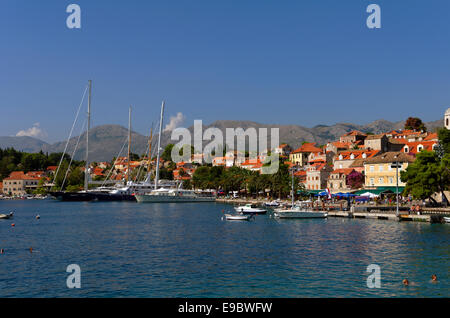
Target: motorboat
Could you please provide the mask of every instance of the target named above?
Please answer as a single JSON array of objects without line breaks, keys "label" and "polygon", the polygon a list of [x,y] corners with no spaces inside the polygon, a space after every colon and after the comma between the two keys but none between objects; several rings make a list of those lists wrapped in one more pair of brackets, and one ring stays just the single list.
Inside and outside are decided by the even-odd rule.
[{"label": "motorboat", "polygon": [[270,207],[279,207],[280,205],[280,204],[277,200],[273,200],[275,201],[267,202],[266,201],[265,206]]},{"label": "motorboat", "polygon": [[225,219],[227,220],[244,221],[249,221],[253,216],[253,215],[233,214],[225,214]]},{"label": "motorboat", "polygon": [[10,214],[0,214],[0,219],[9,219],[13,217],[13,212],[8,213]]},{"label": "motorboat", "polygon": [[443,219],[445,222],[446,223],[450,223],[450,217],[443,217]]},{"label": "motorboat", "polygon": [[274,212],[274,217],[278,218],[293,219],[314,218],[325,218],[328,216],[326,212],[316,211],[314,211],[303,209],[299,207],[293,207],[295,208],[287,209],[276,209]]},{"label": "motorboat", "polygon": [[244,214],[265,214],[267,213],[267,209],[263,209],[256,206],[258,205],[252,204],[245,204],[247,205],[235,207],[234,209],[238,212]]}]

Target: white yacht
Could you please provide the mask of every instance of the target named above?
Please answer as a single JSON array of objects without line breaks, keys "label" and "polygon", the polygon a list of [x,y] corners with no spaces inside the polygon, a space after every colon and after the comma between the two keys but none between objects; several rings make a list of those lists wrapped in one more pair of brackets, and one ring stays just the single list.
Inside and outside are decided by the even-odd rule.
[{"label": "white yacht", "polygon": [[[160,153],[161,147],[161,140],[164,109],[165,102],[163,100],[161,108],[161,113],[159,129],[156,165],[156,173],[155,177],[154,188],[152,191],[146,191],[145,193],[135,191],[134,196],[137,202],[144,203],[167,203],[174,202],[172,203],[181,202],[214,202],[216,199],[216,194],[213,192],[205,192],[201,191],[187,190],[176,187],[167,188],[161,187],[159,176]],[[147,190],[151,187],[148,183]]]},{"label": "white yacht", "polygon": [[274,200],[270,202],[266,202],[265,205],[265,206],[272,207],[278,207],[280,206],[280,202],[278,200]]},{"label": "white yacht", "polygon": [[279,218],[297,218],[295,219],[302,218],[324,218],[328,217],[326,212],[316,211],[312,211],[296,206],[294,208],[288,209],[278,209],[274,210],[274,217]]},{"label": "white yacht", "polygon": [[159,203],[182,202],[214,202],[216,199],[215,193],[211,192],[203,192],[191,190],[179,189],[170,189],[162,188],[160,189],[154,190],[147,194],[136,194],[135,197],[137,202],[146,203]]},{"label": "white yacht", "polygon": [[235,207],[235,210],[240,213],[245,214],[265,214],[267,211],[268,210],[257,207],[257,205],[253,204],[245,204],[247,205]]},{"label": "white yacht", "polygon": [[327,212],[316,211],[312,211],[309,207],[310,202],[308,201],[300,202],[296,205],[294,202],[294,177],[292,171],[292,181],[291,200],[292,200],[291,204],[291,208],[280,208],[274,210],[273,214],[275,218],[295,219],[310,218],[327,218]]}]

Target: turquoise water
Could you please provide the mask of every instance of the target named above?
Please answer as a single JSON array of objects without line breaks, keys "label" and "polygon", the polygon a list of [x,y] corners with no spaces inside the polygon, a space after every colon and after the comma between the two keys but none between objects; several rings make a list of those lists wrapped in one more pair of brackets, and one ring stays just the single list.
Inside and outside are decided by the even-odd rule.
[{"label": "turquoise water", "polygon": [[[215,203],[157,204],[139,204],[131,202],[67,202],[26,200],[22,201],[0,201],[0,213],[15,211],[13,220],[0,220],[0,247],[6,251],[0,255],[0,297],[449,297],[449,280],[450,251],[449,246],[450,224],[403,223],[375,220],[329,218],[325,220],[276,220],[268,216],[257,216],[253,222],[233,222],[221,220],[222,210],[231,211],[232,206]],[[367,276],[366,269],[369,264],[378,264],[381,269],[381,289],[369,289],[366,284]],[[78,264],[81,268],[81,289],[68,289],[66,267],[70,264]],[[413,285],[405,287],[400,283],[406,276]],[[430,283],[432,273],[438,276],[439,283]],[[42,217],[38,220],[34,217],[38,214]]]}]

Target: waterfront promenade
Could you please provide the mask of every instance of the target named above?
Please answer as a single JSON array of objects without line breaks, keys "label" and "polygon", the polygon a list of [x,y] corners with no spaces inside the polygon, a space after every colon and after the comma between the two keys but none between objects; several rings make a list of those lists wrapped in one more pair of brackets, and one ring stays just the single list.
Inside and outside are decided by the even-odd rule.
[{"label": "waterfront promenade", "polygon": [[[353,212],[342,209],[347,205],[342,202],[338,203],[316,203],[318,202],[312,204],[312,209],[317,210],[322,210],[327,211],[329,217],[359,218],[401,221],[409,221],[435,223],[442,223],[442,216],[450,216],[450,208],[439,208],[423,207],[420,214],[414,213],[409,213],[409,207],[401,206],[399,216],[396,215],[396,207],[391,205],[374,205],[368,204],[354,205],[355,209]],[[258,199],[243,199],[245,198],[231,199],[220,198],[216,200],[219,202],[229,204],[245,204],[249,203],[253,204],[262,205],[270,201]],[[283,205],[291,205],[290,201],[284,200],[278,201]]]}]

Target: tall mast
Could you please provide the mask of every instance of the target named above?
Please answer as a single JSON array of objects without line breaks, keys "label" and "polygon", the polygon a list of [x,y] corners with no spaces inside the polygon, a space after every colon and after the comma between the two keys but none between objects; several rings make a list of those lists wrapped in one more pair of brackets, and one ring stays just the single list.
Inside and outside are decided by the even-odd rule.
[{"label": "tall mast", "polygon": [[292,190],[292,196],[291,201],[292,201],[291,205],[291,209],[294,209],[294,171],[292,168],[292,186],[291,184]]},{"label": "tall mast", "polygon": [[163,101],[162,100],[161,112],[160,121],[159,134],[158,139],[157,158],[156,170],[155,181],[155,190],[157,189],[159,177],[159,172],[160,156],[161,140],[162,130],[163,118],[165,102]]},{"label": "tall mast", "polygon": [[92,80],[88,80],[89,86],[89,92],[88,103],[87,122],[86,141],[86,145],[85,166],[85,176],[84,185],[85,191],[88,191],[89,169],[88,154],[89,156],[89,135],[90,125],[91,105],[91,96]]},{"label": "tall mast", "polygon": [[153,129],[153,125],[151,128],[149,140],[149,150],[148,155],[147,170],[148,174],[150,173],[151,169],[151,151],[152,143],[153,135],[152,137]]},{"label": "tall mast", "polygon": [[129,182],[130,170],[130,160],[131,142],[131,114],[132,108],[130,105],[129,110],[129,121],[128,138],[128,148],[127,165],[127,172],[126,179],[127,183]]}]

